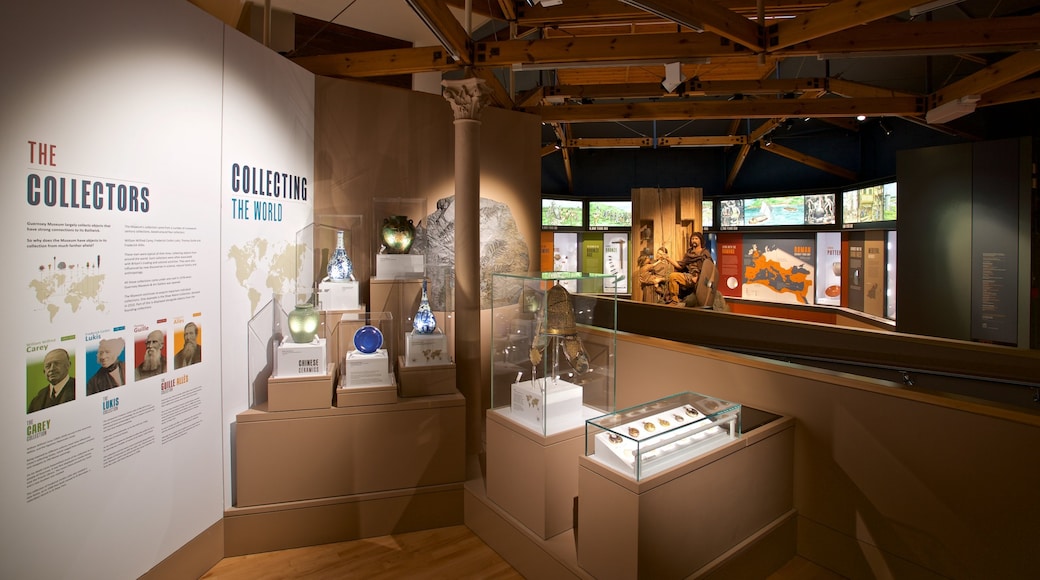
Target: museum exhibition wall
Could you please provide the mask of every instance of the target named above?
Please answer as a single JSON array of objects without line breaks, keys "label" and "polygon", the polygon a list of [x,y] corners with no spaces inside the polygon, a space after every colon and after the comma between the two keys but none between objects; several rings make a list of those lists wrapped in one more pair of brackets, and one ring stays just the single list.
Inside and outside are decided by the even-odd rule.
[{"label": "museum exhibition wall", "polygon": [[[5,287],[14,300],[15,332],[6,336],[7,366],[13,388],[6,393],[9,431],[4,440],[4,512],[18,524],[5,531],[3,575],[70,576],[86,568],[110,577],[137,577],[209,530],[218,532],[225,508],[233,506],[232,451],[235,416],[252,402],[251,324],[272,308],[284,309],[299,288],[313,283],[296,237],[324,211],[372,217],[374,197],[423,199],[427,211],[415,221],[442,218],[453,192],[453,117],[444,97],[324,78],[316,91],[313,76],[185,2],[170,0],[139,7],[104,1],[86,6],[62,2],[63,19],[53,21],[53,6],[19,5],[12,16],[21,23],[48,22],[43,43],[37,26],[21,26],[5,37],[5,47],[40,46],[6,68],[9,83],[20,90],[4,92],[3,178],[17,195],[9,201],[5,234],[14,251]],[[531,116],[495,110],[485,112],[481,143],[481,196],[497,220],[508,214],[519,242],[534,252],[537,239],[538,121]],[[61,387],[55,406],[32,403],[51,378]],[[359,254],[361,275],[371,275],[374,247]],[[59,559],[43,556],[52,544],[75,547]]]},{"label": "museum exhibition wall", "polygon": [[[7,191],[4,235],[10,251],[4,283],[14,330],[3,338],[8,388],[4,390],[3,509],[6,521],[0,568],[4,577],[138,576],[221,519],[223,509],[222,408],[223,309],[219,272],[227,267],[221,249],[222,214],[232,208],[224,195],[225,161],[270,167],[308,176],[311,167],[292,166],[279,151],[265,158],[221,146],[225,142],[224,111],[240,103],[226,102],[225,27],[187,3],[170,0],[137,4],[109,2],[43,4],[21,3],[8,7],[9,22],[19,23],[4,35],[4,49],[24,55],[5,64],[3,176]],[[66,361],[68,402],[32,411],[31,400],[57,378],[45,371],[54,358]],[[283,153],[292,137],[267,124],[270,117],[253,115],[249,122]],[[192,356],[178,355],[188,342]]]}]

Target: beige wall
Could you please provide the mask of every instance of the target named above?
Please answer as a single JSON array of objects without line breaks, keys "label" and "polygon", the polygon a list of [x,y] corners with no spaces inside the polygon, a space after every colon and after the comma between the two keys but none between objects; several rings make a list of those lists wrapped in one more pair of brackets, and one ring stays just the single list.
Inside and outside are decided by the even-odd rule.
[{"label": "beige wall", "polygon": [[[437,199],[454,195],[454,120],[451,108],[444,97],[362,82],[318,77],[316,81],[315,160],[315,214],[363,215],[366,230],[373,225],[373,197],[427,198],[427,213],[435,211]],[[537,269],[540,227],[540,118],[488,106],[481,115],[480,170],[481,196],[508,205],[527,244],[531,262],[530,270]],[[352,256],[356,276],[361,282],[361,301],[369,303],[367,280],[374,274],[373,232],[363,232],[362,243]],[[482,362],[482,396],[486,398],[490,390],[490,361]],[[485,354],[490,350],[489,313],[484,313],[482,325]],[[468,425],[470,441],[480,436],[481,425]],[[481,401],[481,408],[487,408],[488,401]]]},{"label": "beige wall", "polygon": [[650,338],[621,335],[617,351],[618,409],[686,390],[707,394],[796,418],[795,467],[795,505],[799,515],[798,553],[850,578],[923,577],[1040,577],[1040,562],[1035,558],[1040,518],[1040,463],[1036,459],[1040,443],[1040,416],[1034,413],[904,390],[890,383],[816,370]]}]

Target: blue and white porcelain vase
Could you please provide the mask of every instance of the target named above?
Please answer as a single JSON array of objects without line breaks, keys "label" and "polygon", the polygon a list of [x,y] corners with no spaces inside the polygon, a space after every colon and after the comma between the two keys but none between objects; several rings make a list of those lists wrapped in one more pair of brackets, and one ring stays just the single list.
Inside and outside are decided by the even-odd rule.
[{"label": "blue and white porcelain vase", "polygon": [[423,279],[421,299],[418,309],[413,318],[413,329],[416,334],[432,334],[436,329],[437,321],[430,307],[427,291],[427,280]]},{"label": "blue and white porcelain vase", "polygon": [[344,241],[344,231],[338,230],[336,234],[337,240],[336,248],[329,260],[327,270],[328,280],[333,281],[344,282],[352,279],[352,263],[345,250]]}]

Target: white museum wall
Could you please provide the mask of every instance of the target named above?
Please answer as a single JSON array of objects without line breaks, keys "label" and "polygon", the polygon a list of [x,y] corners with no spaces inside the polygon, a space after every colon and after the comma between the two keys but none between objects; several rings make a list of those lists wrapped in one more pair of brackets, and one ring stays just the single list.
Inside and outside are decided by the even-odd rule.
[{"label": "white museum wall", "polygon": [[[142,3],[99,0],[92,2],[16,3],[6,6],[3,50],[14,57],[4,60],[0,176],[9,195],[4,202],[3,235],[8,250],[3,281],[10,330],[2,337],[6,378],[0,446],[4,521],[0,573],[4,577],[137,577],[222,517],[219,279],[219,204],[223,25],[184,1],[160,0]],[[72,354],[75,400],[27,414],[28,395],[41,387],[41,354],[60,347]],[[101,339],[123,339],[126,384],[87,396],[86,384],[97,367],[95,354]],[[157,330],[164,334],[166,365],[158,376],[137,378],[133,368],[140,360],[145,336]],[[187,321],[196,321],[205,357],[198,363],[175,369],[173,362]]]},{"label": "white museum wall", "polygon": [[[296,234],[313,220],[314,188],[314,75],[234,30],[225,27],[225,71],[220,190],[221,249],[220,256],[222,320],[224,335],[222,358],[224,475],[225,507],[231,507],[233,488],[231,463],[232,433],[236,415],[249,408],[254,368],[250,369],[248,349],[257,342],[249,334],[249,321],[278,295],[281,309],[293,309],[297,287],[310,288],[314,275],[301,259],[306,249],[296,245]],[[272,331],[258,321],[253,327],[258,332]]]}]

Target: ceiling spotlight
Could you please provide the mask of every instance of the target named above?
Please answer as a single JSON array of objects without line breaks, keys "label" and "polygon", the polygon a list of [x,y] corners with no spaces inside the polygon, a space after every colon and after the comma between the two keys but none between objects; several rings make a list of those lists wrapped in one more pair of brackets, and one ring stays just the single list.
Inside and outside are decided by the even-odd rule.
[{"label": "ceiling spotlight", "polygon": [[763,140],[764,146],[767,147],[771,147],[773,144],[771,138],[767,136]]},{"label": "ceiling spotlight", "polygon": [[556,150],[560,150],[562,147],[562,142],[561,140],[557,140],[554,145],[554,147]]},{"label": "ceiling spotlight", "polygon": [[858,121],[862,122],[866,120],[867,117],[866,116],[861,114],[856,117],[857,121]]},{"label": "ceiling spotlight", "polygon": [[891,136],[892,132],[893,131],[882,122],[880,120],[878,123],[879,128],[881,129],[885,137]]}]

